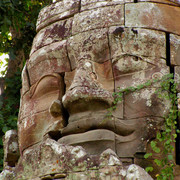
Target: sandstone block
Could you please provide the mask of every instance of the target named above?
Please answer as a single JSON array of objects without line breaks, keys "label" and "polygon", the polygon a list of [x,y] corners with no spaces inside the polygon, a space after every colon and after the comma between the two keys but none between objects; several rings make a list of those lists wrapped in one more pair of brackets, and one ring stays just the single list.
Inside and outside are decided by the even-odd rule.
[{"label": "sandstone block", "polygon": [[79,11],[80,1],[80,0],[73,1],[71,0],[64,0],[52,4],[48,6],[47,6],[40,11],[37,22],[36,26],[36,30],[38,31],[48,25],[59,20],[64,19],[68,17],[72,16]]},{"label": "sandstone block", "polygon": [[123,135],[119,135],[117,133],[115,138],[116,140],[116,152],[118,156],[118,157],[123,158],[129,157],[133,157],[136,152],[141,151],[139,152],[144,152],[145,150],[145,145],[141,139],[145,134],[144,131],[145,123],[143,119],[135,119],[131,120],[122,120],[121,123],[123,123],[127,125],[127,127],[129,126],[132,128],[131,131],[129,129],[129,134]]},{"label": "sandstone block", "polygon": [[174,75],[175,79],[174,77],[176,84],[177,82],[177,91],[180,92],[180,66],[176,66],[174,67],[175,71],[175,77]]},{"label": "sandstone block", "polygon": [[[140,57],[143,56],[149,57],[166,58],[166,50],[165,37],[165,33],[157,31],[145,29],[137,28],[126,28],[118,26],[113,26],[115,27],[110,27],[109,32],[110,45],[111,53],[112,58],[115,59],[120,57],[124,55],[132,55]],[[133,12],[136,11],[133,8]]]},{"label": "sandstone block", "polygon": [[112,166],[118,166],[122,165],[122,163],[119,159],[119,158],[115,152],[111,149],[106,149],[108,150],[103,151],[100,156],[100,160],[101,160],[100,164],[100,168],[104,167],[105,166],[109,166],[107,165]]},{"label": "sandstone block", "polygon": [[102,63],[108,60],[110,60],[110,57],[108,43],[107,29],[98,29],[94,30],[78,34],[68,39],[67,47],[69,56],[71,63],[72,69],[73,69],[77,66],[77,62],[81,60],[88,60],[93,61],[98,63]]},{"label": "sandstone block", "polygon": [[115,131],[114,119],[110,120],[104,119],[106,118],[105,113],[106,113],[105,110],[103,111],[96,112],[96,114],[92,111],[93,112],[75,114],[73,118],[73,115],[68,119],[70,123],[61,131],[62,135],[64,136],[72,134],[82,133],[86,132],[90,130],[99,129],[105,129]]},{"label": "sandstone block", "polygon": [[[98,85],[111,92],[115,91],[114,90],[114,83],[112,69],[112,64],[110,60],[100,64],[101,63],[91,62],[88,61],[84,64],[88,64],[92,66],[87,68],[89,69],[92,68],[92,70],[88,71],[81,70],[81,68],[77,68],[74,70],[70,72],[65,72],[65,76],[64,78],[66,86],[66,91],[68,91],[68,89],[72,89],[74,87],[83,86],[87,86],[88,83],[93,83],[93,81],[97,82],[97,86]],[[75,80],[75,75],[76,77],[78,73],[79,78]],[[89,74],[92,79],[89,79],[89,77],[88,79]],[[83,82],[88,81],[85,83]],[[83,81],[82,79],[83,77]],[[79,72],[80,71],[82,72]],[[90,84],[89,85],[90,87]]]},{"label": "sandstone block", "polygon": [[58,132],[63,128],[65,123],[62,118],[62,116],[56,117],[57,118],[52,117],[49,111],[45,111],[29,116],[23,119],[18,125],[19,146],[21,152],[22,152],[27,148],[42,141],[43,137],[50,132],[52,132],[52,135],[54,135],[53,132]]},{"label": "sandstone block", "polygon": [[134,2],[131,0],[110,0],[112,1],[106,0],[93,0],[85,1],[87,0],[82,0],[81,3],[81,11],[92,9],[106,6],[109,6],[122,4],[130,2]]},{"label": "sandstone block", "polygon": [[[121,160],[126,164],[131,164],[131,160],[129,163],[130,158],[134,158],[135,154],[138,153],[144,153],[146,152],[147,144],[148,140],[156,137],[156,132],[160,129],[163,124],[164,120],[163,118],[158,118],[147,117],[143,118],[140,118],[120,120],[122,121],[120,122],[125,124],[132,129],[131,134],[130,132],[128,136],[126,133],[126,136],[116,134],[116,152],[119,157],[123,159]],[[127,162],[126,163],[126,158],[129,157],[127,160],[129,161]]]},{"label": "sandstone block", "polygon": [[29,74],[30,82],[32,86],[35,82],[36,82],[43,76],[50,74],[51,74],[54,72],[59,73],[63,73],[71,70],[69,60],[67,55],[66,46],[66,41],[62,41],[60,42],[54,43],[48,46],[42,48],[37,51],[32,55],[27,63],[27,66]]},{"label": "sandstone block", "polygon": [[172,34],[170,34],[170,52],[171,58],[170,56],[171,60],[171,65],[175,66],[179,66],[180,64],[180,36]]},{"label": "sandstone block", "polygon": [[21,78],[23,86],[22,87],[21,91],[21,95],[23,95],[30,89],[30,85],[29,81],[30,81],[28,76],[27,65],[25,65],[22,71]]},{"label": "sandstone block", "polygon": [[91,10],[82,12],[78,14],[77,13],[74,17],[72,29],[72,33],[73,35],[78,33],[90,30],[108,27],[114,25],[124,25],[124,6],[122,5],[118,5],[116,6],[104,7]]},{"label": "sandstone block", "polygon": [[[41,112],[50,108],[52,102],[60,98],[62,98],[62,95],[65,93],[61,90],[64,88],[64,84],[60,75],[56,74],[54,76],[52,75],[47,76],[42,79],[37,83],[32,86],[30,91],[29,91],[24,95],[22,96],[21,101],[20,112],[19,117],[19,121],[20,123],[22,119],[35,113]],[[47,102],[45,103],[44,104],[44,99]]]},{"label": "sandstone block", "polygon": [[43,47],[56,42],[61,41],[70,36],[71,36],[72,24],[72,18],[70,18],[70,19],[59,21],[52,24],[40,30],[35,37],[33,41],[33,43],[31,51],[30,56],[39,49]]},{"label": "sandstone block", "polygon": [[148,2],[159,3],[171,5],[178,6],[179,2],[178,4],[178,0],[138,0],[138,2]]},{"label": "sandstone block", "polygon": [[128,94],[124,96],[124,117],[127,118],[135,118],[151,116],[163,117],[169,112],[170,106],[170,102],[167,100],[158,98],[158,95],[155,93],[156,89],[154,88],[146,88],[141,90],[133,93]]},{"label": "sandstone block", "polygon": [[122,101],[117,103],[115,106],[116,106],[116,109],[111,112],[114,117],[119,119],[123,119],[124,109],[123,98]]},{"label": "sandstone block", "polygon": [[180,35],[180,25],[179,21],[180,17],[180,8],[175,6],[171,6],[163,4],[153,3],[135,3],[133,4],[126,4],[125,7],[125,17],[126,15],[125,25],[128,27],[141,27],[153,29],[160,30],[173,33],[179,35]]},{"label": "sandstone block", "polygon": [[[163,59],[157,59],[151,58],[153,59],[142,57],[144,58],[138,58],[134,56],[125,56],[120,58],[113,62],[113,70],[115,82],[115,90],[116,92],[120,91],[117,89],[123,89],[131,87],[137,87],[138,85],[142,85],[150,80],[159,79],[163,77],[165,75],[169,73],[169,68],[170,67],[166,66],[166,61]],[[152,87],[157,87],[160,85],[157,83],[155,83],[150,86]]]},{"label": "sandstone block", "polygon": [[[108,61],[102,64],[95,63],[90,61],[81,60],[78,64],[77,66],[78,66],[75,72],[72,83],[69,88],[66,92],[62,99],[63,104],[70,114],[77,113],[81,110],[82,112],[86,110],[87,111],[97,111],[98,109],[102,110],[107,108],[112,104],[113,100],[112,93],[114,86],[113,78],[112,73],[111,63],[112,62]],[[94,103],[92,108],[91,103]],[[83,104],[85,104],[86,103],[85,107]],[[109,64],[110,66],[107,65]]]},{"label": "sandstone block", "polygon": [[122,164],[115,152],[110,149],[108,149],[99,156],[86,154],[86,152],[80,147],[65,146],[54,141],[50,139],[47,139],[40,143],[38,146],[36,145],[32,147],[25,151],[24,156],[20,160],[18,165],[14,171],[18,173],[16,177],[17,180],[30,178],[31,179],[35,179],[39,180],[40,179],[44,180],[48,178],[49,179],[54,179],[63,178],[67,180],[78,179],[102,179],[109,180],[113,179],[114,180],[118,179],[119,180],[124,179],[131,180],[135,177],[139,180],[146,180],[144,179],[150,180],[151,178],[142,168],[136,165],[124,166]]},{"label": "sandstone block", "polygon": [[15,165],[16,165],[20,154],[19,153],[19,149],[18,140],[17,131],[15,130],[10,130],[6,132],[4,137],[3,138],[4,154],[4,166],[6,169],[6,166],[15,167]]},{"label": "sandstone block", "polygon": [[128,168],[127,173],[127,177],[126,175],[127,180],[137,179],[142,180],[146,180],[144,179],[149,180],[153,180],[147,172],[145,172],[145,170],[138,166],[133,164],[134,165],[130,165]]},{"label": "sandstone block", "polygon": [[[64,144],[76,146],[81,146],[90,154],[96,155],[100,155],[104,150],[109,148],[115,151],[115,144],[114,139],[115,141],[115,136],[113,132],[108,130],[104,130],[98,129],[100,130],[94,130],[79,134],[75,135],[77,134],[62,137],[62,138],[58,140],[59,143]],[[97,143],[98,141],[98,145]]]},{"label": "sandstone block", "polygon": [[7,168],[9,169],[4,169],[0,174],[0,179],[3,180],[14,180],[15,178],[15,174],[14,169],[16,168]]}]

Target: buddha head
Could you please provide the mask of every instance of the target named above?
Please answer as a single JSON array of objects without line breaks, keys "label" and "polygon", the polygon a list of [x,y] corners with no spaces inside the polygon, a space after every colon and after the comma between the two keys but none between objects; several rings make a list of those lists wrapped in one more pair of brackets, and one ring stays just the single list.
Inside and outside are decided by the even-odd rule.
[{"label": "buddha head", "polygon": [[[122,100],[116,104],[116,110],[112,111],[111,119],[107,118],[108,109],[113,106],[114,98],[113,93],[119,91],[119,88],[135,87],[155,78],[160,78],[170,72],[167,55],[167,43],[170,42],[172,53],[172,62],[176,63],[175,60],[175,55],[177,48],[177,39],[179,38],[176,34],[180,33],[177,26],[167,27],[167,16],[161,18],[157,12],[163,15],[164,11],[173,12],[172,6],[177,9],[175,17],[180,17],[178,13],[179,7],[155,3],[134,3],[128,0],[128,3],[118,0],[109,1],[93,0],[61,0],[50,5],[41,10],[37,23],[37,34],[34,39],[29,59],[26,64],[23,71],[22,76],[21,104],[18,123],[20,152],[22,153],[30,147],[41,142],[44,138],[49,137],[54,139],[61,144],[76,145],[82,146],[91,154],[99,154],[108,148],[112,148],[120,158],[133,158],[135,154],[146,152],[146,148],[147,142],[155,136],[157,130],[160,129],[163,122],[163,117],[167,112],[169,108],[169,103],[163,100],[158,98],[155,92],[158,87],[157,84],[142,89],[138,91],[123,95]],[[150,22],[153,16],[148,16],[146,11],[157,18],[154,24]]]}]

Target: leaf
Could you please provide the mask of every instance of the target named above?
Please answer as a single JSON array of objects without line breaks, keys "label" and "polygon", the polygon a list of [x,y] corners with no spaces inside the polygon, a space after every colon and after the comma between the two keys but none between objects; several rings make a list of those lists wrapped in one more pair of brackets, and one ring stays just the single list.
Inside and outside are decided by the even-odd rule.
[{"label": "leaf", "polygon": [[168,155],[168,159],[171,160],[173,160],[173,155]]},{"label": "leaf", "polygon": [[153,167],[146,167],[145,170],[147,172],[152,172],[153,171]]},{"label": "leaf", "polygon": [[178,133],[180,133],[180,130],[178,129],[175,131]]},{"label": "leaf", "polygon": [[158,131],[156,136],[159,141],[162,141],[161,135],[160,131],[159,133]]},{"label": "leaf", "polygon": [[151,143],[150,143],[152,148],[156,147],[157,142],[155,141],[151,141]]},{"label": "leaf", "polygon": [[154,162],[159,166],[161,166],[161,161],[157,159],[155,159]]},{"label": "leaf", "polygon": [[5,134],[7,130],[8,132],[8,127],[6,126],[5,125],[2,129],[2,130]]},{"label": "leaf", "polygon": [[152,156],[152,153],[146,153],[144,156],[145,159],[150,158],[148,157]]}]

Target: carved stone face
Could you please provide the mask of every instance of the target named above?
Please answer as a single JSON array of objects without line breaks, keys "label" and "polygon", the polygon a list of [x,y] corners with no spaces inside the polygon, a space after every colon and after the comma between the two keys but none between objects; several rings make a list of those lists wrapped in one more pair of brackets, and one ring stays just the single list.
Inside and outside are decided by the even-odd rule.
[{"label": "carved stone face", "polygon": [[[123,95],[123,100],[117,104],[117,108],[112,114],[112,119],[107,119],[108,108],[112,106],[114,99],[113,92],[117,92],[119,87],[124,88],[131,86],[136,86],[154,78],[161,77],[169,72],[169,68],[166,64],[166,36],[165,32],[169,27],[163,24],[166,23],[166,16],[161,23],[161,31],[157,31],[156,25],[148,24],[148,18],[143,11],[145,9],[150,13],[159,9],[167,8],[168,13],[171,9],[171,6],[161,4],[149,3],[147,7],[145,3],[136,4],[132,3],[126,4],[124,10],[124,4],[120,1],[81,0],[63,0],[55,3],[43,9],[40,13],[37,25],[37,34],[34,40],[29,60],[27,62],[22,74],[23,84],[18,126],[19,130],[19,142],[21,152],[33,145],[39,143],[42,139],[48,135],[56,140],[60,143],[71,145],[81,145],[91,154],[99,154],[106,149],[110,148],[116,152],[118,156],[124,158],[128,157],[133,158],[134,154],[146,151],[146,142],[154,136],[156,131],[163,122],[163,116],[168,110],[169,106],[168,102],[158,99],[155,91],[158,85],[154,85],[136,92]],[[136,11],[142,12],[135,18]],[[153,6],[155,10],[148,7]]]}]

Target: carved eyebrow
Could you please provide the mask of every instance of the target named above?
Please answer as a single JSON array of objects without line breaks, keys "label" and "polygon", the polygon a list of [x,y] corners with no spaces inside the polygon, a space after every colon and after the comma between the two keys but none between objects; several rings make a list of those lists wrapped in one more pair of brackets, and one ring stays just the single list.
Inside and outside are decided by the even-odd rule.
[{"label": "carved eyebrow", "polygon": [[30,97],[31,99],[34,94],[37,88],[37,87],[44,78],[49,77],[54,77],[58,79],[62,76],[61,75],[57,73],[53,73],[51,74],[47,74],[43,76],[32,86],[31,85],[30,92]]}]

